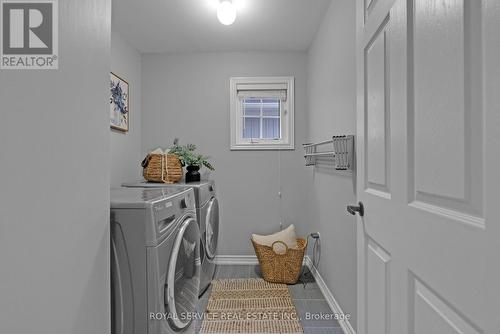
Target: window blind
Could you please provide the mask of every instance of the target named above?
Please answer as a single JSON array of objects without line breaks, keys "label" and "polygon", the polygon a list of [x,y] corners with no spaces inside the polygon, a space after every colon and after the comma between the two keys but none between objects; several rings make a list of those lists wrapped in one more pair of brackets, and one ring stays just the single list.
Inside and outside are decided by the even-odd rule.
[{"label": "window blind", "polygon": [[277,98],[283,101],[287,101],[287,84],[280,83],[278,84],[237,84],[237,95],[239,99],[258,98]]}]

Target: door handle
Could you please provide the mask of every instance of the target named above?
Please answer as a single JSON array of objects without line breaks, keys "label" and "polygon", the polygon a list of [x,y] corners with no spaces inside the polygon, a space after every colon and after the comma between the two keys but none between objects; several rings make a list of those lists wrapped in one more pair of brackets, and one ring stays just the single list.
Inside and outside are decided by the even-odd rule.
[{"label": "door handle", "polygon": [[351,215],[355,215],[357,212],[362,218],[364,215],[364,206],[362,202],[360,202],[359,201],[358,206],[354,206],[350,205],[347,206],[347,210]]}]

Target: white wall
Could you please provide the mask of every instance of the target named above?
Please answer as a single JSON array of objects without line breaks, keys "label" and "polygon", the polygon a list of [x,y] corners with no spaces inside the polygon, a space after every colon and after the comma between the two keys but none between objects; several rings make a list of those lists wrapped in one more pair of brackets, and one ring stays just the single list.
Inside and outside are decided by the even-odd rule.
[{"label": "white wall", "polygon": [[[309,118],[308,137],[312,142],[325,140],[339,134],[355,134],[355,94],[356,90],[355,45],[355,1],[349,0],[332,1],[308,54],[308,102]],[[320,272],[345,313],[350,313],[353,317],[351,324],[356,327],[356,225],[355,218],[346,212],[346,205],[356,202],[354,178],[334,171],[332,166],[321,165],[311,169],[308,180],[311,191],[311,219],[314,228],[321,232],[322,246],[322,260],[320,266]]]},{"label": "white wall", "polygon": [[254,254],[249,238],[251,233],[268,233],[279,229],[278,172],[279,160],[277,151],[230,151],[229,106],[229,77],[234,76],[257,76],[290,75],[295,76],[295,96],[296,150],[281,152],[281,175],[283,187],[283,213],[286,224],[293,223],[302,225],[298,230],[302,233],[309,232],[308,227],[304,227],[310,220],[307,213],[306,172],[301,145],[305,140],[307,125],[306,98],[306,52],[277,53],[247,52],[243,53],[211,53],[143,55],[143,154],[157,146],[168,147],[177,136],[184,143],[191,142],[197,144],[200,152],[210,155],[217,169],[211,176],[215,179],[221,207],[220,249],[218,254],[229,255]]},{"label": "white wall", "polygon": [[141,112],[142,108],[141,103],[141,91],[142,87],[141,80],[141,56],[139,52],[131,46],[113,29],[111,41],[111,71],[125,80],[129,83],[130,104],[129,108],[130,112],[129,117],[129,131],[126,133],[114,130],[111,130],[111,187],[119,187],[123,182],[140,178],[141,173],[140,162],[142,161],[141,150]]},{"label": "white wall", "polygon": [[110,0],[66,0],[59,2],[59,39],[60,57],[59,70],[50,71],[44,70],[34,71],[6,70],[0,72],[0,333],[64,333],[81,334],[110,332],[109,229],[109,111],[110,25]]}]

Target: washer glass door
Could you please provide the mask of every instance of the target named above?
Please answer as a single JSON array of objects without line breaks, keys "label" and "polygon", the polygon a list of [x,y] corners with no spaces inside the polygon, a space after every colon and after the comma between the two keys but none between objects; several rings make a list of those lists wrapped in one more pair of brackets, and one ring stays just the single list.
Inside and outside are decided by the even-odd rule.
[{"label": "washer glass door", "polygon": [[200,257],[199,230],[197,222],[194,218],[188,217],[180,226],[174,244],[169,264],[167,279],[165,286],[165,308],[169,315],[169,319],[172,326],[179,330],[188,326],[191,322],[196,311],[196,307],[199,293],[200,275]]},{"label": "washer glass door", "polygon": [[216,255],[217,248],[219,229],[219,206],[217,198],[213,197],[209,202],[205,221],[206,223],[205,235],[203,236],[205,240],[205,247],[207,256],[211,261]]}]

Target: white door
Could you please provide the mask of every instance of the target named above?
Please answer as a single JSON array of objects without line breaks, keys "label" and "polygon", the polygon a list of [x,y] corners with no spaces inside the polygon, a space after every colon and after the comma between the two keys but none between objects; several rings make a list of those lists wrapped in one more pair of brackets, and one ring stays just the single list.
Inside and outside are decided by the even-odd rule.
[{"label": "white door", "polygon": [[357,0],[358,105],[357,112],[357,183],[358,199],[364,203],[365,216],[358,219],[358,334],[500,334],[500,220],[498,212],[500,208],[500,101],[500,0]]}]

